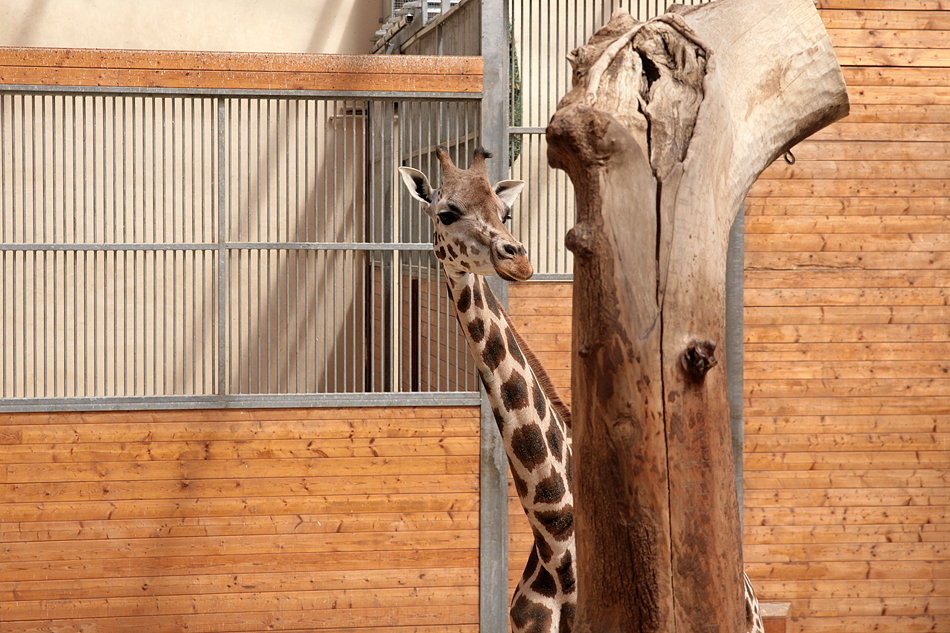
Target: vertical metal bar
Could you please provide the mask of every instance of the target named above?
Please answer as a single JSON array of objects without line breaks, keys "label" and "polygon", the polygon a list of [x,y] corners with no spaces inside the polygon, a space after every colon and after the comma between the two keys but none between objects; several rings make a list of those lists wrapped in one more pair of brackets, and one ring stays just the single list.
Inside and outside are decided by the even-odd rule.
[{"label": "vertical metal bar", "polygon": [[[481,410],[480,485],[480,629],[488,631],[505,631],[508,626],[508,579],[507,460],[502,442],[495,424],[489,401],[483,390]],[[500,150],[507,147],[508,97],[507,29],[508,21],[508,0],[481,0],[482,39],[481,43],[485,72],[481,116],[482,145],[499,148],[500,160],[490,161],[489,174],[491,182],[506,179],[508,174],[507,153]],[[505,285],[491,282],[502,305],[507,306],[507,289]]]},{"label": "vertical metal bar", "polygon": [[226,174],[225,158],[226,154],[225,120],[225,98],[217,98],[217,183],[216,187],[217,201],[217,239],[218,243],[217,254],[217,346],[217,366],[216,395],[225,395],[227,387],[225,357],[227,341],[226,337],[227,315],[226,292],[227,280],[226,215],[227,210],[225,196]]}]

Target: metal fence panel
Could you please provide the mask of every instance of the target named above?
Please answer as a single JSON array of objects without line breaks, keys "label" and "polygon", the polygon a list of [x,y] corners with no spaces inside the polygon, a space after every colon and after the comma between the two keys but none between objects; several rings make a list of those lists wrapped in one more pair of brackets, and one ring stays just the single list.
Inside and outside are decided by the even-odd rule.
[{"label": "metal fence panel", "polygon": [[0,92],[0,296],[0,394],[4,410],[44,407],[97,406],[161,405],[165,401],[218,406],[291,403],[274,398],[342,394],[475,392],[476,379],[445,293],[441,270],[431,253],[428,221],[397,183],[396,166],[409,163],[435,175],[434,146],[444,143],[460,156],[470,155],[479,134],[477,99],[388,99],[260,94],[147,94],[142,91],[30,90],[7,88]]}]

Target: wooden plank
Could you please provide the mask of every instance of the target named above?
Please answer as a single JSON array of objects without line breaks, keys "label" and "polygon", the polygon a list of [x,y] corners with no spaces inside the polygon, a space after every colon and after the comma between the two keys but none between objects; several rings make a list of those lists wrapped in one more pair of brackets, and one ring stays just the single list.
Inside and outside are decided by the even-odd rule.
[{"label": "wooden plank", "polygon": [[854,239],[855,246],[868,234],[886,233],[905,234],[950,234],[950,218],[929,216],[901,216],[897,217],[876,217],[796,216],[792,217],[770,216],[761,216],[747,219],[747,233],[758,234],[771,233],[784,234],[833,233],[837,235],[857,234],[862,236]]},{"label": "wooden plank", "polygon": [[828,451],[801,453],[788,452],[778,453],[752,453],[745,456],[745,467],[752,471],[761,470],[775,471],[790,470],[823,470],[827,469],[846,470],[865,468],[877,470],[895,469],[900,470],[919,468],[927,469],[948,467],[950,459],[939,452],[905,452],[901,451],[869,452],[848,451],[836,452]]},{"label": "wooden plank", "polygon": [[[746,270],[765,270],[784,269],[788,270],[811,269],[845,269],[884,270],[891,269],[908,270],[924,268],[940,269],[945,270],[950,269],[950,252],[920,252],[874,253],[850,252],[816,253],[812,252],[798,253],[789,253],[777,252],[773,253],[751,252],[746,254]],[[919,316],[923,319],[929,318],[924,315]],[[907,314],[906,318],[916,318]]]},{"label": "wooden plank", "polygon": [[864,161],[822,160],[796,160],[795,165],[789,165],[783,159],[775,162],[761,175],[759,179],[856,179],[905,178],[938,179],[950,178],[950,161],[918,161],[886,160]]},{"label": "wooden plank", "polygon": [[6,603],[12,601],[65,600],[81,595],[100,598],[172,596],[263,592],[299,592],[317,589],[323,591],[344,591],[386,589],[405,587],[478,587],[478,568],[430,568],[400,569],[396,575],[390,570],[327,571],[295,570],[284,573],[250,573],[237,576],[226,574],[201,574],[157,576],[133,576],[111,577],[105,582],[100,578],[84,578],[42,581],[27,584],[11,582],[0,582],[0,599]]},{"label": "wooden plank", "polygon": [[812,526],[832,523],[850,526],[878,524],[898,525],[903,524],[925,524],[929,522],[950,523],[950,508],[944,507],[929,508],[922,506],[884,506],[882,507],[853,507],[845,508],[835,507],[769,508],[755,508],[745,507],[744,512],[744,524],[748,526],[753,525],[791,525]]},{"label": "wooden plank", "polygon": [[913,11],[940,11],[950,9],[950,1],[946,0],[817,0],[817,4],[820,11],[831,9],[840,9],[861,11],[868,10]]},{"label": "wooden plank", "polygon": [[[792,216],[850,216],[854,217],[886,215],[940,215],[950,212],[950,200],[942,198],[908,198],[904,197],[876,198],[847,197],[841,198],[818,197],[814,198],[789,198],[774,197],[770,198],[750,198],[745,201],[746,219],[765,215]],[[875,143],[858,143],[869,146],[868,157],[872,156]],[[950,144],[946,147],[950,152]],[[839,145],[850,145],[846,143]]]},{"label": "wooden plank", "polygon": [[929,451],[939,451],[950,443],[950,434],[938,433],[911,433],[901,432],[864,434],[852,433],[835,433],[830,431],[825,433],[805,434],[757,434],[747,436],[744,443],[744,453],[813,452],[842,451],[910,451],[914,450]]},{"label": "wooden plank", "polygon": [[943,11],[906,10],[902,11],[886,10],[849,10],[827,9],[820,12],[821,18],[827,29],[859,29],[863,30],[882,29],[911,30],[950,30],[950,15]]},{"label": "wooden plank", "polygon": [[943,433],[950,432],[950,415],[936,415],[864,416],[858,418],[815,415],[796,417],[777,416],[745,417],[745,427],[747,432],[752,434],[765,433],[782,433],[798,431],[805,433],[820,433],[832,429],[840,433],[871,433],[892,430],[899,427],[903,432],[934,433]]},{"label": "wooden plank", "polygon": [[140,463],[131,461],[117,462],[101,462],[0,464],[1,481],[145,481],[165,479],[173,480],[183,486],[209,478],[226,478],[240,472],[242,479],[310,477],[379,477],[425,475],[451,476],[478,473],[478,460],[476,456],[459,457],[397,458],[349,458],[258,460],[170,461]]},{"label": "wooden plank", "polygon": [[420,419],[379,421],[361,420],[320,421],[316,424],[303,421],[259,421],[244,423],[224,423],[217,425],[190,422],[148,423],[137,422],[119,423],[84,424],[66,420],[63,424],[29,424],[21,419],[21,424],[6,424],[5,416],[0,416],[0,443],[47,444],[116,442],[172,442],[176,441],[217,442],[224,438],[233,442],[251,441],[316,440],[324,441],[350,438],[367,441],[374,438],[413,438],[416,443],[431,441],[425,438],[478,437],[478,428],[471,419],[461,418]]},{"label": "wooden plank", "polygon": [[847,307],[865,303],[871,306],[946,306],[950,300],[950,292],[942,288],[836,288],[832,291],[825,289],[799,288],[784,289],[778,288],[750,288],[744,292],[746,304],[750,306],[836,306]]},{"label": "wooden plank", "polygon": [[339,514],[393,512],[401,513],[467,511],[477,511],[478,500],[476,495],[461,496],[455,493],[420,495],[413,494],[312,496],[306,495],[278,497],[249,497],[216,499],[200,498],[152,499],[146,504],[140,499],[79,502],[38,502],[34,501],[5,504],[4,516],[10,522],[74,520],[78,521],[97,520],[151,518],[189,518],[211,516],[237,517],[247,513],[265,515],[284,515]]},{"label": "wooden plank", "polygon": [[746,271],[745,276],[746,288],[793,288],[803,286],[812,289],[835,288],[872,288],[876,289],[913,287],[918,288],[943,288],[950,287],[950,277],[941,271],[922,270],[811,270],[777,271]]},{"label": "wooden plank", "polygon": [[745,544],[803,544],[872,543],[883,544],[902,543],[909,544],[923,542],[937,545],[945,542],[950,525],[901,525],[860,525],[856,526],[836,525],[796,526],[749,526],[744,531]]},{"label": "wooden plank", "polygon": [[[745,488],[764,490],[770,489],[831,488],[866,488],[873,495],[873,488],[918,487],[946,487],[950,482],[945,473],[937,469],[921,469],[917,470],[905,469],[878,470],[860,469],[843,469],[839,471],[785,471],[777,472],[748,470],[745,479]],[[928,526],[914,525],[909,527],[912,531],[909,537],[914,541],[935,540],[944,540],[950,535],[949,528],[945,526],[931,538],[926,538],[922,530]],[[856,534],[851,538],[858,541],[863,540]]]},{"label": "wooden plank", "polygon": [[[828,324],[875,324],[879,325],[896,324],[945,324],[950,322],[950,306],[890,306],[819,306],[789,307],[781,312],[768,308],[750,306],[744,309],[744,322],[746,328],[762,326],[785,325],[797,325],[806,326]],[[913,366],[916,372],[926,371],[926,368],[918,364]],[[889,367],[880,367],[884,371],[888,371]]]},{"label": "wooden plank", "polygon": [[786,596],[786,599],[806,599],[814,595],[822,595],[831,598],[858,597],[896,597],[920,595],[950,596],[950,581],[930,579],[912,580],[837,580],[810,580],[806,581],[755,579],[756,590],[768,595]]},{"label": "wooden plank", "polygon": [[478,456],[479,439],[470,437],[449,437],[445,438],[423,440],[396,438],[381,438],[273,440],[217,441],[139,442],[104,442],[70,443],[68,449],[56,450],[59,445],[33,444],[10,444],[7,450],[0,452],[0,463],[132,461],[138,462],[161,461],[194,461],[278,459],[399,457]]},{"label": "wooden plank", "polygon": [[771,248],[776,251],[799,251],[804,252],[827,251],[944,251],[950,249],[950,236],[943,234],[858,234],[838,235],[826,233],[785,235],[775,234],[764,235],[748,234],[745,240],[747,251],[767,251]]},{"label": "wooden plank", "polygon": [[[943,30],[936,28],[934,22],[930,21],[925,28],[918,29],[877,27],[870,29],[863,27],[840,27],[826,28],[837,53],[843,48],[926,49],[950,49],[950,28]],[[886,64],[891,67],[899,64]]]},{"label": "wooden plank", "polygon": [[[179,631],[189,630],[238,632],[339,630],[344,629],[349,632],[360,626],[362,630],[376,631],[393,627],[401,627],[414,633],[425,631],[472,631],[471,626],[477,627],[478,605],[460,605],[456,606],[384,607],[328,610],[321,612],[320,628],[314,629],[314,614],[312,610],[282,610],[236,612],[223,620],[220,614],[211,613],[164,615],[143,607],[140,612],[149,612],[153,614],[118,617],[107,620],[109,633],[140,633],[144,630]],[[102,618],[72,618],[67,609],[60,617],[46,618],[43,626],[58,633],[87,633],[91,630],[101,630]],[[36,630],[36,622],[5,623],[5,633],[24,633]]]},{"label": "wooden plank", "polygon": [[125,520],[117,519],[90,521],[65,520],[40,522],[0,523],[0,542],[81,541],[98,539],[176,537],[195,537],[272,535],[276,538],[286,534],[313,534],[371,532],[412,532],[461,530],[478,530],[478,512],[453,511],[438,513],[364,513],[356,515],[319,515],[311,514],[226,517],[228,516],[203,516],[184,518],[149,517]]},{"label": "wooden plank", "polygon": [[938,397],[923,399],[915,397],[886,397],[871,399],[864,397],[812,398],[799,398],[793,399],[760,397],[745,399],[745,408],[749,415],[775,414],[780,415],[799,415],[818,412],[835,415],[893,415],[902,411],[911,414],[937,414],[945,412],[950,405],[950,398]]},{"label": "wooden plank", "polygon": [[899,342],[941,342],[950,341],[950,331],[945,324],[916,324],[872,325],[868,324],[848,325],[809,325],[786,325],[752,326],[746,327],[744,331],[744,340],[748,343],[821,343],[832,340],[838,343],[856,343],[867,342],[876,343]]},{"label": "wooden plank", "polygon": [[877,179],[871,180],[849,179],[805,180],[760,180],[754,184],[749,193],[750,197],[758,197],[775,195],[782,196],[856,196],[881,197],[891,195],[901,195],[907,197],[950,197],[950,181],[932,180],[915,180]]},{"label": "wooden plank", "polygon": [[918,67],[950,67],[950,50],[944,49],[910,48],[857,48],[839,47],[835,49],[839,62],[843,65],[858,66],[876,66],[899,67],[905,66]]},{"label": "wooden plank", "polygon": [[934,361],[950,359],[950,345],[938,343],[902,343],[852,343],[848,344],[830,343],[809,343],[795,344],[781,343],[759,344],[746,344],[745,349],[746,358],[753,362],[793,363],[802,361],[809,362],[830,360],[835,361],[880,362],[905,361],[931,357]]},{"label": "wooden plank", "polygon": [[158,87],[196,89],[407,91],[481,93],[481,57],[358,56],[300,54],[212,53],[80,49],[31,49],[0,47],[0,83],[18,85]]},{"label": "wooden plank", "polygon": [[800,619],[793,619],[789,624],[788,633],[816,633],[848,631],[864,631],[873,630],[877,633],[928,633],[939,630],[943,625],[945,616],[918,616],[832,617]]},{"label": "wooden plank", "polygon": [[[63,477],[54,470],[44,471],[45,476],[28,479],[22,475],[32,472],[12,468],[7,479],[8,483],[0,484],[0,503],[16,502],[25,498],[42,499],[46,501],[100,501],[124,499],[176,499],[185,494],[192,498],[212,499],[227,498],[246,495],[256,497],[327,495],[339,494],[343,489],[351,494],[420,494],[431,493],[478,494],[478,474],[459,476],[400,476],[258,478],[237,480],[233,478],[172,480],[150,480],[131,482],[120,479],[104,479],[86,482],[64,481],[49,481]],[[26,481],[10,482],[21,478]]]},{"label": "wooden plank", "polygon": [[947,88],[946,71],[941,68],[876,67],[843,67],[842,71],[848,85],[853,87],[874,86],[928,86],[942,88]]},{"label": "wooden plank", "polygon": [[428,607],[445,607],[455,605],[460,608],[477,606],[477,587],[428,588],[424,587],[406,588],[379,588],[372,590],[304,591],[285,593],[264,592],[203,595],[102,598],[78,598],[59,600],[19,601],[5,605],[5,618],[20,621],[48,620],[50,613],[67,613],[76,618],[118,618],[147,613],[166,616],[196,613],[215,613],[219,615],[255,611],[278,613],[282,611],[309,611],[316,621],[332,620],[336,611],[354,611],[386,605],[396,608],[416,609]]}]

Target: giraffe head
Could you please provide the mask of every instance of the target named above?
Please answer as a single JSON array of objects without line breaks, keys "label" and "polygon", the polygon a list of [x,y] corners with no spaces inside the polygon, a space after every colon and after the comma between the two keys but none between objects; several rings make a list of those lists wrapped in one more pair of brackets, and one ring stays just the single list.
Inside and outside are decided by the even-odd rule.
[{"label": "giraffe head", "polygon": [[399,171],[412,197],[422,202],[433,224],[433,244],[436,255],[446,268],[483,275],[497,274],[509,281],[525,281],[534,274],[523,246],[513,237],[504,224],[510,217],[511,207],[524,185],[524,181],[504,180],[491,187],[485,162],[491,155],[482,148],[475,149],[475,157],[469,169],[463,170],[454,165],[446,148],[439,146],[436,153],[442,167],[442,181],[439,189],[433,189],[424,173],[412,168],[400,166]]}]

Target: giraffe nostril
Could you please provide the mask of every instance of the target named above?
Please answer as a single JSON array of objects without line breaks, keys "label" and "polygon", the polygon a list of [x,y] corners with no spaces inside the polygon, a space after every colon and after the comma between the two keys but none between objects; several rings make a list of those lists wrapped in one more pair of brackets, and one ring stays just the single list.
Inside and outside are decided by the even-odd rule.
[{"label": "giraffe nostril", "polygon": [[509,243],[504,245],[503,250],[507,256],[512,258],[520,255],[524,253],[524,248],[519,244],[513,244]]}]

